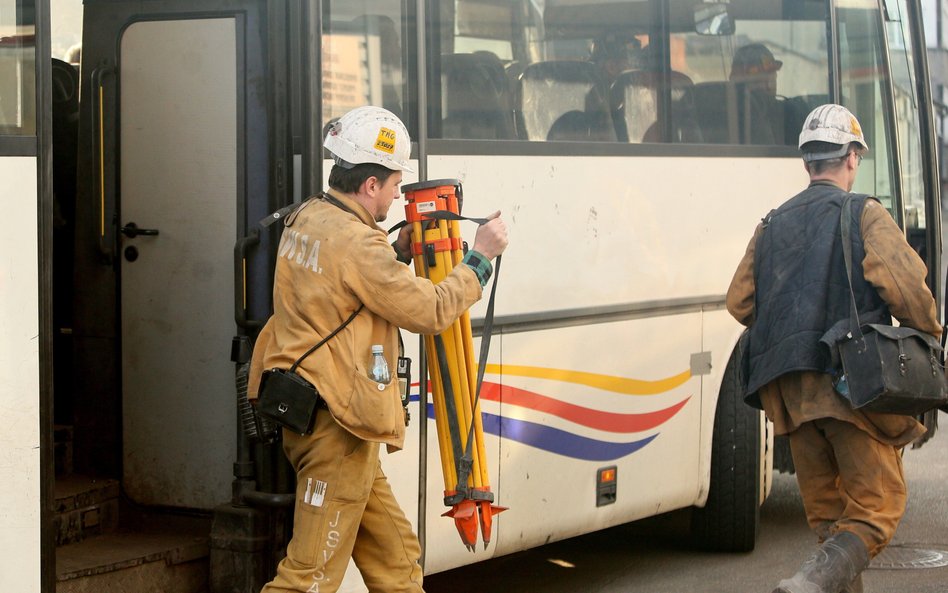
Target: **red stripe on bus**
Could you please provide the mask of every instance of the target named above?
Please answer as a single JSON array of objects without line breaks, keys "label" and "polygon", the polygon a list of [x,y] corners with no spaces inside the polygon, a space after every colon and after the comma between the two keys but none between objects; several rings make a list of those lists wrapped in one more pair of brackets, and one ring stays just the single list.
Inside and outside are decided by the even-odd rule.
[{"label": "red stripe on bus", "polygon": [[514,387],[485,382],[482,387],[481,397],[486,400],[522,407],[557,416],[583,426],[608,432],[621,433],[640,432],[653,429],[669,420],[690,400],[690,396],[670,407],[649,413],[629,414],[614,413],[580,406]]}]

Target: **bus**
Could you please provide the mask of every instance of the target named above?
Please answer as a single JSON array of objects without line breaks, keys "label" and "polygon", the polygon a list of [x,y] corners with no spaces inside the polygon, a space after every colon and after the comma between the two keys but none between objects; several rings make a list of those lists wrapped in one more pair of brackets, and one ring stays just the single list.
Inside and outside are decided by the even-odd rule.
[{"label": "bus", "polygon": [[[51,55],[50,22],[57,0],[0,0],[0,190],[10,223],[0,238],[4,439],[0,585],[3,590],[257,591],[272,576],[290,535],[296,498],[293,474],[278,443],[257,439],[243,396],[254,337],[270,314],[273,267],[281,226],[259,224],[271,213],[321,191],[331,164],[322,147],[324,127],[353,107],[372,103],[398,114],[411,132],[414,173],[403,182],[457,178],[463,186],[465,215],[503,211],[512,240],[498,282],[494,334],[481,398],[490,477],[497,503],[510,509],[496,517],[490,546],[470,554],[444,513],[438,448],[424,379],[414,381],[406,448],[381,460],[397,496],[423,543],[428,574],[671,511],[689,508],[695,544],[714,551],[751,551],[780,448],[763,416],[741,402],[734,351],[742,328],[724,310],[724,292],[758,220],[807,183],[795,141],[806,114],[819,103],[840,102],[858,115],[870,148],[854,190],[878,196],[928,265],[930,287],[940,303],[941,213],[932,105],[919,0],[135,0],[84,0],[79,60]],[[351,569],[342,590],[363,591],[357,571]],[[421,341],[404,335],[417,369]],[[476,333],[486,312],[481,302],[472,309]]]}]

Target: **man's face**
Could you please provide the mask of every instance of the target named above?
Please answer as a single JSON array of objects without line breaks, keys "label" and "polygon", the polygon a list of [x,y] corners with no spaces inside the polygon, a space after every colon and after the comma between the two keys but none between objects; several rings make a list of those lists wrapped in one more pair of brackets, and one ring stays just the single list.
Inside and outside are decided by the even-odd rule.
[{"label": "man's face", "polygon": [[385,183],[379,184],[377,180],[375,185],[376,197],[376,207],[375,218],[376,222],[382,222],[386,220],[390,208],[394,200],[399,197],[400,191],[399,186],[402,180],[403,175],[401,171],[396,171],[388,177]]}]

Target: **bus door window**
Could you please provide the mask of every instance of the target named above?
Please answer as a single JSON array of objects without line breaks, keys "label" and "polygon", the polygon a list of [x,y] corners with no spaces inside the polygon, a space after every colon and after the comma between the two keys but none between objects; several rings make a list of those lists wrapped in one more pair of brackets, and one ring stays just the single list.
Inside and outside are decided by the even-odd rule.
[{"label": "bus door window", "polygon": [[905,0],[885,0],[886,31],[891,71],[897,133],[899,142],[900,174],[906,232],[910,244],[925,258],[926,232],[925,185],[918,98],[916,94],[915,67],[911,36],[906,15]]},{"label": "bus door window", "polygon": [[403,2],[380,0],[329,0],[323,4],[324,8],[322,43],[323,67],[323,122],[324,126],[356,107],[364,105],[381,106],[393,112],[408,125],[410,133],[415,134],[408,106],[407,46],[412,45],[414,33],[409,31]]},{"label": "bus door window", "polygon": [[853,0],[838,9],[840,79],[841,91],[840,103],[846,106],[859,118],[870,150],[860,165],[861,170],[856,179],[853,191],[873,195],[880,199],[896,220],[901,223],[901,215],[896,201],[897,183],[894,174],[895,161],[889,156],[893,153],[890,123],[891,111],[888,104],[887,80],[883,52],[883,40],[877,3],[873,0]]},{"label": "bus door window", "polygon": [[687,76],[694,84],[688,110],[672,108],[673,129],[688,129],[690,117],[697,117],[699,131],[690,138],[681,134],[674,140],[686,142],[796,146],[799,130],[808,111],[829,100],[829,78],[826,33],[826,11],[824,3],[776,2],[765,5],[747,0],[721,4],[734,26],[726,28],[712,28],[702,24],[701,16],[708,11],[709,4],[692,0],[671,2],[670,42],[671,70]]},{"label": "bus door window", "polygon": [[0,136],[32,136],[36,133],[35,110],[35,48],[34,3],[15,0],[0,0]]}]

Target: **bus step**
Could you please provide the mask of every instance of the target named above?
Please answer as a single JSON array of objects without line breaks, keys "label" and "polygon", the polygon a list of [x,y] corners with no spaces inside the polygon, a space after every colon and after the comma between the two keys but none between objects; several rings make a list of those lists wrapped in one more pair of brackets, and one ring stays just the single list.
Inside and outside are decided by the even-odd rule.
[{"label": "bus step", "polygon": [[57,546],[78,542],[88,537],[108,533],[115,530],[118,524],[119,508],[119,481],[111,479],[92,478],[73,474],[55,478],[55,503],[56,515],[54,520]]},{"label": "bus step", "polygon": [[56,593],[116,592],[143,593],[191,593],[208,591],[208,538],[194,533],[166,532],[118,532],[88,538],[81,542],[59,547],[56,552],[57,574]]}]

